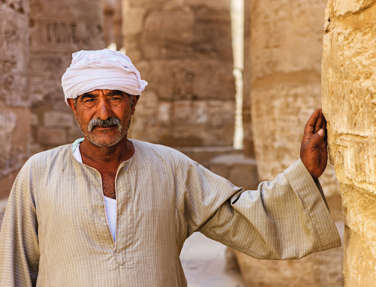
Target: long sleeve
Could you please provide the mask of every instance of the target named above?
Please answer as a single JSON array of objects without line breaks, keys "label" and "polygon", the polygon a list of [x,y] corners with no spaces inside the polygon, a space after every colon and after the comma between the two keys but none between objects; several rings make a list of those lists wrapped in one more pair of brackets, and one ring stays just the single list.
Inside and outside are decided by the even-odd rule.
[{"label": "long sleeve", "polygon": [[32,187],[31,174],[31,169],[28,164],[25,164],[16,179],[12,188],[1,227],[0,236],[0,286],[13,287],[27,287],[36,286],[36,281],[38,272],[39,250],[37,228],[37,222],[34,198],[31,191]]},{"label": "long sleeve", "polygon": [[200,227],[200,231],[209,237],[256,258],[273,259],[299,258],[314,252],[340,246],[340,240],[337,230],[324,200],[317,186],[301,161],[299,160],[270,182],[262,182],[256,190],[239,191],[221,205],[211,217]]}]

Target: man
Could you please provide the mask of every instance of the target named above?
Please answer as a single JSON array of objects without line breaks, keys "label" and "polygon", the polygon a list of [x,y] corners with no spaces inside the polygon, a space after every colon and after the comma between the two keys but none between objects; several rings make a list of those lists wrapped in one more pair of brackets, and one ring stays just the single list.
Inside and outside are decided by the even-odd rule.
[{"label": "man", "polygon": [[127,138],[127,131],[139,97],[146,85],[127,56],[108,50],[74,52],[72,63],[61,79],[65,97],[84,135],[84,139],[34,155],[27,161],[14,182],[0,234],[0,286],[84,286],[187,286],[178,256],[185,240],[195,230],[254,257],[274,259],[298,258],[313,252],[339,246],[340,240],[326,205],[317,179],[325,169],[327,159],[325,135],[325,120],[320,111],[316,111],[307,123],[301,149],[301,158],[272,181],[260,183],[258,190],[243,190],[211,172],[179,152],[170,148]]}]

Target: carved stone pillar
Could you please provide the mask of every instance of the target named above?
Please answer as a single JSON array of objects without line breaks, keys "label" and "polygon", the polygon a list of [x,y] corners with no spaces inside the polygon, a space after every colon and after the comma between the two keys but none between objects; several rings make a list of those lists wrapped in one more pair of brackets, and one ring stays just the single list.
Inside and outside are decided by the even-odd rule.
[{"label": "carved stone pillar", "polygon": [[182,1],[152,0],[123,0],[123,23],[124,43],[127,53],[141,70],[141,74],[149,84],[136,109],[135,119],[131,133],[133,137],[174,146],[232,146],[234,129],[235,91],[233,72],[233,60],[231,40],[230,0],[186,0]]},{"label": "carved stone pillar", "polygon": [[339,181],[345,213],[346,224],[345,235],[345,255],[344,266],[345,286],[351,287],[366,286],[375,286],[376,278],[375,268],[376,264],[376,148],[376,18],[376,1],[341,0],[341,1],[330,0],[327,7],[323,54],[323,70],[322,85],[323,107],[325,115],[328,121],[330,153],[330,158],[335,167],[337,177]]},{"label": "carved stone pillar", "polygon": [[28,90],[27,68],[29,55],[29,35],[28,31],[29,15],[29,0],[5,0],[0,3],[0,199],[6,197],[9,193],[12,184],[18,170],[21,166],[29,153],[30,127],[31,117],[31,113],[29,109],[30,103],[30,97]]},{"label": "carved stone pillar", "polygon": [[[322,40],[322,23],[324,16],[325,1],[312,1],[290,0],[273,1],[251,0],[251,27],[250,54],[251,95],[253,135],[259,177],[263,180],[272,178],[299,157],[300,143],[305,124],[313,110],[320,107],[321,54]],[[237,254],[242,273],[248,286],[293,286],[338,287],[342,286],[342,249],[336,249],[312,255],[300,260],[275,261],[257,260],[238,253]],[[330,205],[332,214],[336,220],[341,221],[341,206],[333,171],[328,167],[325,175],[320,178]]]}]

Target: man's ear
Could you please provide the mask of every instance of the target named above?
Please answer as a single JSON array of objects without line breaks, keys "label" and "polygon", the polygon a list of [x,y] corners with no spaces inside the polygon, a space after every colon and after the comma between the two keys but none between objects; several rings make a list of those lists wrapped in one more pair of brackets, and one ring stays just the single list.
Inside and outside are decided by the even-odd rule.
[{"label": "man's ear", "polygon": [[135,111],[135,107],[140,97],[139,95],[133,95],[132,98],[132,115],[133,115]]},{"label": "man's ear", "polygon": [[75,103],[74,99],[70,98],[67,99],[68,104],[72,110],[75,110]]},{"label": "man's ear", "polygon": [[73,112],[75,115],[76,113],[76,99],[74,99],[68,98],[67,101],[69,106]]}]

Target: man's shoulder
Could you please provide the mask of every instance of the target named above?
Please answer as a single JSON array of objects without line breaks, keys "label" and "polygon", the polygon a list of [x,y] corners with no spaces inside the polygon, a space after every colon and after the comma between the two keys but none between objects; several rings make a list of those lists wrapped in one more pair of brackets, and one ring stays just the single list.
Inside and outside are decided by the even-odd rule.
[{"label": "man's shoulder", "polygon": [[46,166],[52,162],[53,162],[58,159],[62,159],[67,157],[70,154],[71,144],[66,144],[60,146],[43,151],[36,153],[29,158],[26,163],[26,164],[33,165],[42,165]]},{"label": "man's shoulder", "polygon": [[192,161],[191,159],[184,154],[178,150],[171,147],[160,144],[158,144],[132,139],[133,144],[134,143],[136,150],[136,152],[142,153],[144,155],[149,158],[151,157],[162,158],[163,160],[172,161]]}]

